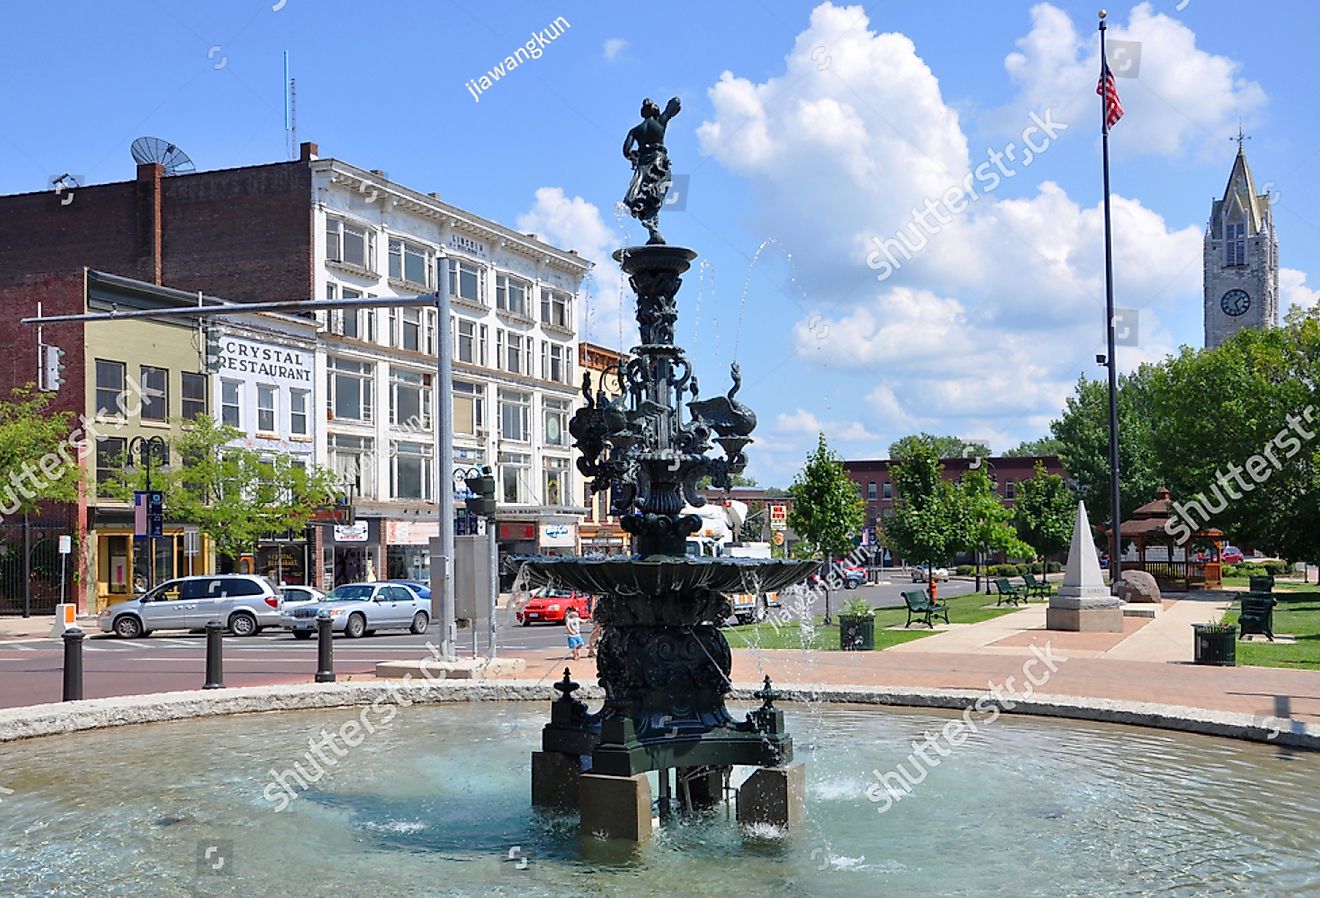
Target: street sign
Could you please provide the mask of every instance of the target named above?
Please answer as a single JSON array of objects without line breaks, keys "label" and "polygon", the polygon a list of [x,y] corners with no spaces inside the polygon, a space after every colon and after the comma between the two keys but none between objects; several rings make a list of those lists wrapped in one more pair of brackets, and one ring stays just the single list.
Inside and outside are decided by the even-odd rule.
[{"label": "street sign", "polygon": [[72,548],[72,539],[71,535],[59,535],[58,550],[60,554],[65,555],[71,554]]},{"label": "street sign", "polygon": [[200,555],[200,532],[198,528],[193,527],[189,527],[184,529],[184,552],[185,556],[191,558]]},{"label": "street sign", "polygon": [[770,526],[772,530],[781,531],[786,530],[787,506],[783,504],[771,504],[769,507]]},{"label": "street sign", "polygon": [[775,531],[772,536],[772,541],[775,546],[781,546],[784,544],[785,538],[783,531]]}]

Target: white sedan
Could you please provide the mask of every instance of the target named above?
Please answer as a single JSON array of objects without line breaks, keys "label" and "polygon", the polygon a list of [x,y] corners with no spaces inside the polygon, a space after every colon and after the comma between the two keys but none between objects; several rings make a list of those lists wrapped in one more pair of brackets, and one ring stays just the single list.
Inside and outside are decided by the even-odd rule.
[{"label": "white sedan", "polygon": [[[912,570],[912,582],[929,582],[930,576],[927,565],[917,565]],[[949,573],[947,568],[941,567],[935,567],[933,572],[936,582],[947,582],[949,579]]]}]

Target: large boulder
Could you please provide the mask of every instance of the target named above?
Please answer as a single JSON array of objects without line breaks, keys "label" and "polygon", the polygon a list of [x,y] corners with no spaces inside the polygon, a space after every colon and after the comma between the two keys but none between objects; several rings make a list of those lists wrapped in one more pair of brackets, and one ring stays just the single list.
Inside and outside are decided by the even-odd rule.
[{"label": "large boulder", "polygon": [[1121,576],[1118,593],[1118,597],[1123,601],[1129,603],[1159,603],[1162,599],[1160,590],[1153,575],[1145,571],[1135,570],[1124,570]]}]

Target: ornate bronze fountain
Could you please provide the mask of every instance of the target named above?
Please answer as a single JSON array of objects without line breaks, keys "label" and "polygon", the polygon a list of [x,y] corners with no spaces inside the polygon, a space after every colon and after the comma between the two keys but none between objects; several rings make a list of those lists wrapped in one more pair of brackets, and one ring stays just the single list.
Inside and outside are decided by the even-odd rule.
[{"label": "ornate bronze fountain", "polygon": [[[632,777],[651,770],[660,770],[663,817],[669,769],[702,773],[707,796],[712,775],[735,765],[781,767],[792,759],[792,745],[767,680],[763,707],[736,721],[724,704],[731,687],[731,653],[718,624],[727,614],[726,593],[773,591],[803,580],[818,564],[812,561],[687,557],[685,540],[700,527],[700,517],[682,511],[705,504],[696,483],[707,474],[714,486],[729,488],[731,475],[743,471],[756,415],[735,398],[742,382],[737,364],[732,365],[733,386],[726,395],[699,401],[697,380],[682,348],[674,345],[678,290],[696,252],[665,243],[658,229],[658,214],[669,185],[669,161],[663,143],[665,125],[680,109],[675,97],[663,113],[648,99],[643,106],[644,121],[631,131],[623,149],[635,167],[626,202],[652,236],[647,245],[622,249],[614,253],[636,294],[640,341],[626,360],[603,376],[617,379],[622,394],[611,400],[583,379],[584,405],[569,423],[580,457],[576,464],[594,492],[610,490],[613,510],[635,543],[633,557],[542,557],[514,559],[534,582],[570,588],[599,597],[592,617],[602,629],[597,673],[607,699],[596,714],[571,696],[575,685],[567,671],[543,734],[542,771],[547,753],[569,758],[596,777]],[[714,442],[724,451],[721,458],[708,457]]]}]

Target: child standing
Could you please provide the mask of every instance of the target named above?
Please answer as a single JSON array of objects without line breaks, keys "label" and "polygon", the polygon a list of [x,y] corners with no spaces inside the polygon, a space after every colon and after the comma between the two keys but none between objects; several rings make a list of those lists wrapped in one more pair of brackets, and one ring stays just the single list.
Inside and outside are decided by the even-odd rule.
[{"label": "child standing", "polygon": [[576,609],[569,609],[565,617],[565,623],[568,647],[571,651],[573,661],[581,660],[581,649],[584,643],[581,634],[581,622]]}]

